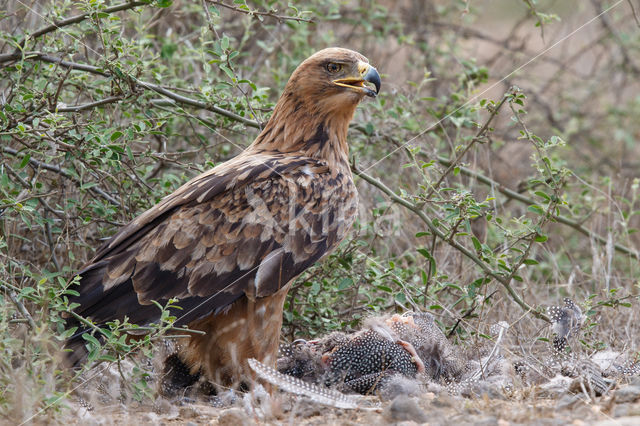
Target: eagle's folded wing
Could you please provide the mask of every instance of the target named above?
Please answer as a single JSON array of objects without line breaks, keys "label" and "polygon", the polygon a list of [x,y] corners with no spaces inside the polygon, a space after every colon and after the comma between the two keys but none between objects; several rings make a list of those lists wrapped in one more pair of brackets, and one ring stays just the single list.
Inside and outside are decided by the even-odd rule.
[{"label": "eagle's folded wing", "polygon": [[75,312],[99,323],[127,316],[132,323],[147,324],[158,320],[161,312],[152,302],[166,303],[170,298],[178,298],[181,309],[173,312],[179,325],[222,311],[244,294],[251,298],[270,296],[324,255],[344,237],[356,212],[357,196],[352,185],[342,185],[349,177],[339,172],[331,172],[324,162],[307,158],[274,154],[249,157],[240,156],[222,166],[195,178],[125,227],[101,248],[94,259],[80,272],[82,279],[80,296],[71,299],[81,305]]}]

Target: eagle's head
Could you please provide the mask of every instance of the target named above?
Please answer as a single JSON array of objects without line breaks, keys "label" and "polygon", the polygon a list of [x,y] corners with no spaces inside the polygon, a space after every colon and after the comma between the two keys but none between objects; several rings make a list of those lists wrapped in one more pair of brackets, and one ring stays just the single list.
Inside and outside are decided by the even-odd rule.
[{"label": "eagle's head", "polygon": [[346,164],[348,158],[347,131],[358,104],[364,97],[376,97],[379,91],[381,83],[379,74],[363,55],[351,50],[333,47],[321,50],[303,61],[291,75],[269,121],[252,146],[250,150],[275,150],[283,152],[298,152],[307,156],[321,158],[330,162]]},{"label": "eagle's head", "polygon": [[[312,55],[299,65],[290,78],[284,91],[284,95],[292,96],[316,104],[323,111],[332,110],[336,107],[342,107],[352,109],[366,96],[375,97],[379,92],[381,83],[379,74],[375,68],[370,65],[366,57],[354,51],[342,48],[333,47],[324,49]],[[371,83],[373,88],[366,84]]]}]

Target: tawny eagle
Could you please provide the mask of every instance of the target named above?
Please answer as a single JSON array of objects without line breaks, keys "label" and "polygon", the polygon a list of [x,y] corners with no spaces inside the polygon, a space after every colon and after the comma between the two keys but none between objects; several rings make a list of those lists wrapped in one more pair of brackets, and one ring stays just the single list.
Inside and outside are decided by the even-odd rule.
[{"label": "tawny eagle", "polygon": [[[159,320],[160,310],[152,301],[164,304],[171,298],[177,298],[182,309],[173,311],[178,324],[207,333],[193,336],[183,346],[180,357],[193,371],[200,370],[213,382],[227,381],[244,375],[247,358],[255,358],[268,365],[275,364],[285,298],[291,281],[307,268],[332,251],[347,234],[356,216],[358,197],[348,163],[347,131],[358,103],[366,96],[375,97],[381,87],[379,74],[360,53],[341,48],[327,48],[309,57],[293,72],[267,124],[252,144],[239,155],[194,178],[126,225],[101,247],[80,272],[79,296],[70,299],[80,305],[74,312],[99,324],[127,317],[131,323],[146,324]],[[81,329],[66,345],[74,351],[69,356],[74,363],[81,359],[84,347]],[[373,83],[375,90],[364,82]]]}]

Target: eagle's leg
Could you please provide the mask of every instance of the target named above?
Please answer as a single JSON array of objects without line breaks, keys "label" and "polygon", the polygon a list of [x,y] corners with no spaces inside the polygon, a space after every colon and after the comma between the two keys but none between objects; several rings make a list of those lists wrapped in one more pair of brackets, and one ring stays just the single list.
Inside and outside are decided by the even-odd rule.
[{"label": "eagle's leg", "polygon": [[192,329],[204,331],[206,335],[194,335],[185,342],[180,356],[191,369],[192,373],[203,371],[205,377],[215,384],[225,387],[236,387],[242,383],[249,384],[256,379],[246,361],[250,358],[255,358],[264,364],[275,368],[285,299],[288,290],[288,285],[271,296],[252,300],[244,296],[234,303],[228,311],[213,315],[189,324]]}]

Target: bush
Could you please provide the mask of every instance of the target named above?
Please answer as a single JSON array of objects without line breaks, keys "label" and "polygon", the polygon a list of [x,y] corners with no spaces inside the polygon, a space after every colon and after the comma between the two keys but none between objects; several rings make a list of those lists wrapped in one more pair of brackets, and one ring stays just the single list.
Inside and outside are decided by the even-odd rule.
[{"label": "bush", "polygon": [[[294,282],[285,309],[285,337],[293,339],[353,327],[367,314],[409,310],[430,310],[450,334],[460,340],[481,338],[495,318],[515,324],[517,342],[532,348],[546,318],[544,306],[566,295],[578,300],[593,321],[584,348],[626,344],[636,349],[637,325],[625,321],[621,306],[637,312],[639,189],[637,141],[640,129],[638,41],[633,15],[616,6],[575,35],[566,33],[606,9],[597,2],[564,2],[553,7],[525,1],[499,9],[467,2],[304,1],[293,6],[285,2],[151,1],[119,2],[65,0],[45,2],[29,8],[17,1],[0,14],[1,53],[0,166],[0,327],[4,332],[0,359],[1,413],[23,422],[35,415],[55,416],[73,390],[84,384],[79,375],[69,381],[58,367],[59,347],[70,332],[63,329],[63,317],[71,310],[66,297],[74,290],[71,278],[105,238],[194,175],[236,155],[258,134],[293,68],[315,50],[334,44],[362,51],[384,75],[382,95],[360,107],[350,133],[353,167],[362,200],[358,222],[351,236],[331,257],[307,271]],[[87,338],[93,354],[86,368],[118,362],[137,347],[150,356],[150,344],[172,328],[167,315],[144,340],[132,345],[123,340],[129,324],[113,323],[105,345]],[[153,395],[143,361],[127,392],[138,400]],[[527,315],[542,320],[519,323]]]}]

